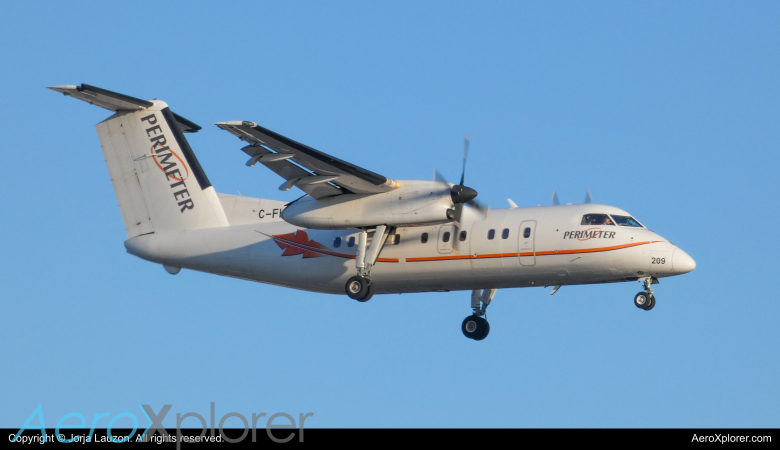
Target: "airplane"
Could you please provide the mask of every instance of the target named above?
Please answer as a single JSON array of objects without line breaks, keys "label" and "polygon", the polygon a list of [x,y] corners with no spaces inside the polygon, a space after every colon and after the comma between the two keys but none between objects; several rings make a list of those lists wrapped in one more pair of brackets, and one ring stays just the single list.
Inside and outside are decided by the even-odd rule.
[{"label": "airplane", "polygon": [[128,253],[161,266],[170,274],[178,274],[182,268],[319,293],[343,294],[362,303],[374,295],[425,292],[470,291],[471,312],[461,324],[461,332],[470,339],[483,340],[491,330],[485,314],[498,289],[554,286],[551,296],[562,286],[639,281],[645,288],[634,296],[634,304],[645,312],[654,308],[656,301],[652,287],[660,278],[689,273],[697,264],[686,252],[652,231],[622,209],[590,202],[590,192],[584,204],[560,205],[554,192],[552,206],[519,207],[509,198],[509,209],[486,209],[474,201],[477,191],[464,185],[468,139],[465,143],[464,168],[458,185],[435,175],[434,180],[395,180],[331,156],[248,121],[216,122],[216,126],[243,140],[249,168],[259,163],[284,178],[279,190],[299,189],[305,195],[291,202],[217,194],[184,135],[202,128],[172,111],[163,100],[144,100],[84,84],[53,86],[49,89],[109,110],[115,113],[95,126],[129,238],[123,242]]}]

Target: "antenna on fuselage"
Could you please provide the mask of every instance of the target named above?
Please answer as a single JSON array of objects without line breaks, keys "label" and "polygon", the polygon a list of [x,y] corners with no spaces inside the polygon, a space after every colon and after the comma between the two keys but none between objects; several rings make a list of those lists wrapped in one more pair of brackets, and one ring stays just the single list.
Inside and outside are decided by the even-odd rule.
[{"label": "antenna on fuselage", "polygon": [[592,196],[590,191],[588,189],[586,195],[584,202],[582,203],[587,204],[588,204],[592,202]]}]

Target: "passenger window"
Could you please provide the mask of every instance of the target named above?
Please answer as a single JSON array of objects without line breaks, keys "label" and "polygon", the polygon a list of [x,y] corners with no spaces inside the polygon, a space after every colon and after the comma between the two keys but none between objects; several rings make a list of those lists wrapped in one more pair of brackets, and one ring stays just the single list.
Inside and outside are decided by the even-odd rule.
[{"label": "passenger window", "polygon": [[427,243],[428,239],[428,233],[423,233],[421,236],[421,243]]},{"label": "passenger window", "polygon": [[461,241],[465,241],[467,236],[467,230],[466,232],[465,230],[460,232],[459,239]]},{"label": "passenger window", "polygon": [[495,231],[494,229],[490,229],[488,232],[487,237],[488,240],[493,240],[495,236]]},{"label": "passenger window", "polygon": [[582,217],[581,225],[610,225],[614,226],[616,224],[612,220],[609,215],[605,214],[587,214]]},{"label": "passenger window", "polygon": [[339,248],[341,244],[342,240],[342,238],[340,237],[338,237],[334,239],[334,246],[335,248]]},{"label": "passenger window", "polygon": [[348,241],[348,247],[354,247],[355,241],[355,237],[350,237]]},{"label": "passenger window", "polygon": [[386,243],[390,245],[398,245],[400,242],[400,235],[396,234],[392,235],[390,235],[387,240]]},{"label": "passenger window", "polygon": [[504,229],[502,232],[502,239],[508,239],[509,235],[509,229]]},{"label": "passenger window", "polygon": [[445,232],[442,237],[442,241],[445,243],[449,242],[450,236],[450,232]]},{"label": "passenger window", "polygon": [[525,238],[529,238],[531,234],[531,229],[526,227],[523,234]]}]

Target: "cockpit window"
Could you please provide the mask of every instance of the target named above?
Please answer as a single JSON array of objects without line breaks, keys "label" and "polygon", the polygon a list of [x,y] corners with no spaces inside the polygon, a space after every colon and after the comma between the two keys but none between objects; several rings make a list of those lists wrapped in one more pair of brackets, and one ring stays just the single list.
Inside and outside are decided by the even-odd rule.
[{"label": "cockpit window", "polygon": [[644,227],[640,223],[630,216],[622,216],[613,214],[612,217],[618,226],[637,227]]},{"label": "cockpit window", "polygon": [[611,218],[606,214],[585,214],[582,219],[581,225],[615,225]]}]

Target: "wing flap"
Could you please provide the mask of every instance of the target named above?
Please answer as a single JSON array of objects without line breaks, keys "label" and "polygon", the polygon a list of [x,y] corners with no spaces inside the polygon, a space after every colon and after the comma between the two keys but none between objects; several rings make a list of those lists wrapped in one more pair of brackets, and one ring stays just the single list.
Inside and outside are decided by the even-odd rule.
[{"label": "wing flap", "polygon": [[[253,158],[258,157],[257,161],[259,162],[287,181],[279,188],[282,190],[287,190],[294,185],[312,197],[317,199],[341,194],[345,192],[336,186],[327,183],[321,184],[305,184],[306,179],[315,175],[285,159],[281,160],[264,160],[261,156],[268,155],[277,155],[266,148],[259,145],[251,145],[242,149],[246,154]],[[283,189],[288,182],[290,182],[289,188]],[[303,180],[303,184],[298,182]]]},{"label": "wing flap", "polygon": [[[304,168],[317,176],[338,176],[328,182],[345,190],[338,193],[349,192],[363,194],[373,194],[387,192],[396,189],[400,186],[396,181],[362,168],[319,151],[292,140],[272,131],[259,126],[253,122],[243,121],[217,122],[218,127],[231,133],[254,146],[272,150],[277,153],[284,154],[292,154],[291,160],[296,164],[284,160],[283,163]],[[324,186],[327,184],[317,184],[313,186]],[[299,188],[303,189],[302,185],[296,184]]]}]

